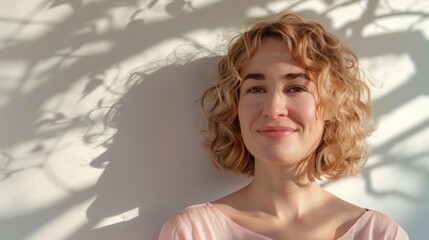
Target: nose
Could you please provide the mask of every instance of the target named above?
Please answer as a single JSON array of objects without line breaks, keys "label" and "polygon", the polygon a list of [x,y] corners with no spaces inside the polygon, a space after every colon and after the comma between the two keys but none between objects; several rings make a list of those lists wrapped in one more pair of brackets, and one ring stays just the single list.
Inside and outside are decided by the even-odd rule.
[{"label": "nose", "polygon": [[263,116],[267,118],[276,119],[280,117],[284,117],[288,115],[288,112],[286,102],[286,97],[281,94],[282,93],[274,92],[276,93],[267,94],[263,108],[262,113]]}]

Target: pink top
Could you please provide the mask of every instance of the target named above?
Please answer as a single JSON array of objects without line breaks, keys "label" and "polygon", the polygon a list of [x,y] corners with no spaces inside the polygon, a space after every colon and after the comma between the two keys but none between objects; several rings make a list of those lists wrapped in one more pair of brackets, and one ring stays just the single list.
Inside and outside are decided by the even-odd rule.
[{"label": "pink top", "polygon": [[[159,240],[187,240],[191,239],[198,240],[208,239],[212,240],[219,239],[235,239],[258,240],[269,240],[270,238],[253,232],[236,223],[224,214],[218,209],[210,203],[189,206],[180,213],[173,216],[165,223],[160,233]],[[339,240],[363,239],[370,240],[409,240],[406,232],[395,222],[387,216],[379,212],[370,210],[365,213],[360,218]]]}]

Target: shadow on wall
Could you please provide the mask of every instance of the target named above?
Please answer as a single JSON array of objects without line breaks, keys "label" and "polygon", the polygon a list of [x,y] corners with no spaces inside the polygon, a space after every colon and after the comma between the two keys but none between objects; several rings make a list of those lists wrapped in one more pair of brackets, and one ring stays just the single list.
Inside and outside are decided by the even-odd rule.
[{"label": "shadow on wall", "polygon": [[[0,109],[1,123],[0,132],[9,137],[0,139],[0,147],[10,147],[26,141],[42,138],[55,138],[65,131],[87,125],[81,116],[74,118],[65,118],[62,114],[58,115],[60,121],[68,121],[63,127],[57,127],[57,131],[47,132],[41,136],[38,132],[40,125],[32,125],[40,116],[40,108],[53,97],[70,89],[77,80],[89,76],[104,76],[108,70],[115,69],[118,63],[138,54],[165,40],[177,38],[196,29],[205,29],[210,30],[232,25],[244,19],[246,9],[261,4],[262,0],[251,0],[234,4],[224,1],[188,13],[183,11],[179,6],[168,3],[165,7],[174,17],[165,21],[155,22],[146,22],[142,13],[149,10],[155,4],[162,4],[155,0],[139,9],[140,0],[103,1],[91,2],[80,8],[69,0],[61,3],[73,6],[74,14],[64,20],[50,31],[38,39],[30,41],[14,42],[16,36],[12,36],[7,40],[4,48],[0,50],[0,61],[25,61],[25,70],[19,78],[14,80],[19,83],[15,91],[10,94],[8,103]],[[115,29],[109,12],[121,6],[135,7],[137,8],[131,15],[128,24],[123,28]],[[112,43],[110,51],[81,56],[79,50],[90,44],[98,43],[101,41]],[[113,26],[101,34],[96,31],[96,21],[104,21]],[[20,94],[29,79],[35,80],[36,85],[30,93],[24,95]],[[42,3],[51,8],[59,7],[61,4],[51,1]],[[225,12],[221,19],[212,12]],[[20,29],[24,29],[28,21],[23,21]],[[57,63],[47,67],[43,65],[52,62]],[[172,1],[176,3],[183,1]]]},{"label": "shadow on wall", "polygon": [[[416,112],[404,110],[406,105],[420,98],[427,98],[429,94],[429,83],[427,79],[429,72],[427,65],[429,58],[429,42],[420,30],[415,30],[416,25],[428,20],[429,15],[418,11],[407,11],[382,15],[375,14],[380,1],[369,1],[367,8],[361,19],[347,24],[338,30],[345,35],[348,30],[356,34],[347,37],[347,41],[360,57],[395,56],[407,56],[412,62],[415,72],[405,81],[387,94],[377,99],[373,102],[376,120],[388,115],[399,109],[408,115],[410,123],[414,115],[419,116]],[[419,192],[415,193],[391,189],[380,190],[376,187],[381,179],[375,179],[373,173],[382,169],[393,169],[394,165],[399,168],[404,179],[414,179],[408,182],[423,186],[429,186],[429,170],[424,165],[424,161],[428,162],[429,151],[423,150],[408,149],[399,154],[395,150],[399,145],[423,131],[427,131],[429,127],[429,120],[427,118],[413,126],[397,122],[398,127],[404,129],[402,133],[374,148],[371,155],[381,156],[381,161],[364,168],[362,175],[365,180],[367,193],[380,198],[384,197],[397,198],[415,206],[414,212],[411,219],[403,225],[409,234],[410,239],[422,239],[428,234],[427,227],[429,208],[427,202],[429,198],[429,188],[421,186]],[[363,37],[364,28],[370,25],[376,25],[385,20],[406,18],[411,16],[418,19],[406,29],[408,30]],[[376,79],[376,81],[381,82],[386,86],[392,83],[390,79]],[[377,67],[394,71],[398,70],[386,64]],[[396,182],[401,186],[401,179],[389,179]],[[427,111],[427,109],[420,109],[420,111]]]},{"label": "shadow on wall", "polygon": [[[419,98],[427,98],[429,94],[429,87],[427,62],[429,61],[429,41],[420,30],[415,29],[420,24],[428,20],[429,15],[423,11],[409,11],[405,10],[386,14],[376,14],[382,1],[368,1],[364,12],[358,20],[350,22],[335,30],[342,36],[349,47],[355,51],[359,58],[364,58],[402,56],[406,55],[411,61],[415,69],[414,74],[408,77],[408,79],[388,93],[373,101],[374,111],[377,124],[381,118],[390,114],[399,109],[409,115],[410,121],[415,113],[404,110],[406,105]],[[372,151],[372,156],[381,156],[381,160],[375,164],[371,164],[363,169],[362,176],[365,182],[365,190],[368,195],[375,197],[397,198],[415,206],[412,216],[403,226],[409,234],[410,239],[422,239],[422,236],[427,236],[427,225],[429,210],[427,202],[429,198],[429,188],[421,186],[419,194],[402,191],[395,188],[381,190],[376,187],[379,183],[374,174],[381,169],[389,169],[398,165],[401,170],[402,177],[415,180],[416,185],[429,186],[429,170],[424,165],[428,160],[429,154],[428,150],[418,151],[411,149],[400,154],[395,153],[395,149],[402,143],[420,133],[429,129],[429,119],[426,118],[414,126],[398,123],[398,127],[404,129],[402,133],[376,147]],[[383,20],[401,19],[408,17],[416,17],[415,21],[404,31],[385,32],[389,28],[383,29]],[[306,15],[318,19],[328,26],[332,26],[332,22],[328,15],[333,10],[356,3],[356,1],[349,1],[334,7],[328,8],[321,14],[311,11],[302,11]],[[364,29],[370,26],[380,28],[385,33],[364,36]],[[380,82],[387,87],[392,83],[391,79],[375,79],[375,83]],[[386,64],[376,67],[397,72],[393,67]],[[429,28],[429,23],[425,24],[427,31]],[[398,181],[398,179],[386,179],[390,181]],[[420,110],[427,112],[427,108]]]},{"label": "shadow on wall", "polygon": [[[62,1],[46,0],[37,5],[28,18],[19,22],[19,26],[12,36],[3,41],[4,46],[0,51],[0,62],[8,65],[24,61],[22,73],[12,81],[17,83],[13,91],[8,92],[7,102],[0,107],[0,131],[3,136],[0,140],[2,166],[2,181],[37,168],[43,175],[48,161],[59,161],[51,156],[60,150],[53,142],[65,139],[65,132],[87,128],[86,114],[66,114],[61,108],[48,113],[42,110],[45,104],[53,101],[60,106],[66,98],[67,93],[79,79],[88,78],[88,91],[82,93],[81,99],[94,90],[109,86],[105,77],[108,71],[120,69],[119,63],[140,53],[163,41],[176,38],[196,29],[211,30],[232,25],[244,19],[246,9],[254,6],[263,5],[265,1],[255,0],[240,2],[220,1],[203,8],[186,11],[182,9],[192,7],[191,1],[174,0],[166,3],[155,0],[149,2],[138,0],[104,1],[88,2],[66,0]],[[70,238],[93,238],[92,234],[104,234],[105,239],[116,239],[114,231],[104,231],[120,225],[130,231],[117,231],[119,235],[132,235],[141,239],[156,232],[167,214],[177,211],[181,203],[171,204],[177,197],[191,195],[173,173],[164,174],[146,166],[166,156],[172,159],[170,165],[161,161],[168,169],[174,166],[176,174],[187,174],[192,166],[185,164],[177,166],[178,162],[185,162],[184,157],[195,159],[201,158],[202,177],[213,180],[215,172],[209,173],[207,158],[200,150],[195,150],[195,146],[199,146],[199,135],[194,132],[196,128],[194,116],[187,115],[194,99],[190,100],[185,111],[168,115],[169,119],[158,118],[160,113],[167,115],[162,106],[172,108],[171,98],[167,93],[180,94],[186,83],[173,82],[175,89],[164,89],[158,92],[149,86],[167,87],[167,79],[175,79],[176,73],[163,69],[170,74],[159,80],[161,85],[147,80],[134,88],[127,96],[134,96],[135,103],[122,104],[123,115],[115,141],[107,153],[94,161],[94,165],[110,162],[98,185],[69,192],[69,197],[27,212],[0,220],[0,238],[25,239],[47,226],[56,218],[97,195],[97,200],[87,212],[91,222]],[[26,27],[45,23],[31,19],[63,5],[72,8],[74,13],[55,25],[47,21],[50,30],[38,38],[27,41],[19,41],[18,37]],[[88,230],[105,216],[138,208],[140,218],[131,221],[139,223],[134,225],[130,222],[92,231]],[[137,8],[130,16],[129,22],[125,28],[115,29],[111,12],[117,8],[126,6]],[[165,11],[175,17],[164,21],[146,22],[142,13],[160,4],[165,4]],[[112,43],[110,51],[80,56],[79,50],[100,40]],[[5,150],[26,143],[30,144],[27,156],[20,158]],[[161,180],[170,178],[177,180],[171,185],[184,187],[171,189],[158,197],[158,192],[163,191],[166,183]],[[48,172],[49,181],[61,187],[61,172]],[[96,21],[103,21],[109,25],[106,31],[97,32]],[[190,177],[180,176],[190,181],[185,186],[197,186],[197,176]],[[209,186],[199,185],[191,193],[210,191]],[[171,126],[180,126],[186,118],[192,126],[175,129]],[[138,115],[143,107],[154,117]],[[34,87],[24,95],[25,87],[31,80]],[[172,132],[163,132],[156,123],[162,123]],[[216,178],[222,182],[230,177],[221,175]],[[192,196],[195,202],[207,195]],[[20,168],[9,169],[17,161]],[[162,208],[154,208],[155,199]],[[133,116],[147,122],[133,121]],[[169,207],[160,203],[170,200]],[[151,220],[146,217],[142,226],[142,216],[150,216]],[[221,19],[216,13],[226,13]],[[15,21],[15,19],[0,19],[2,21]],[[182,147],[194,144],[192,149]],[[136,190],[134,195],[126,188]],[[128,124],[120,125],[128,118]],[[175,156],[168,155],[176,151]],[[147,84],[148,89],[141,89]],[[143,135],[132,135],[138,132]],[[135,149],[140,149],[139,155]],[[154,167],[161,168],[161,164]]]},{"label": "shadow on wall", "polygon": [[[96,199],[87,211],[89,222],[71,235],[68,239],[154,239],[163,223],[170,214],[189,204],[208,201],[223,193],[237,188],[243,181],[230,175],[216,172],[210,164],[200,142],[201,138],[196,120],[199,111],[193,101],[200,96],[203,88],[198,69],[214,65],[215,58],[207,58],[181,65],[170,65],[151,74],[142,76],[142,81],[133,87],[116,106],[119,114],[115,120],[118,131],[107,151],[92,162],[93,167],[106,167],[97,185],[74,192],[64,201],[50,205],[33,212],[0,221],[0,235],[10,233],[17,239],[30,238],[32,234],[49,223],[53,219],[96,195]],[[102,76],[116,64],[145,50],[167,39],[175,38],[196,29],[214,29],[225,26],[230,26],[244,19],[245,13],[250,7],[264,7],[265,1],[258,0],[240,1],[222,1],[205,8],[185,13],[180,10],[192,1],[171,1],[166,6],[166,11],[176,17],[163,22],[147,23],[140,13],[162,2],[155,0],[150,1],[144,9],[136,9],[126,28],[118,30],[112,29],[98,35],[92,23],[100,19],[111,22],[108,12],[118,6],[139,6],[139,0],[104,1],[92,2],[84,6],[67,1],[44,1],[54,9],[60,3],[68,4],[74,9],[74,14],[53,28],[51,32],[33,41],[14,43],[0,51],[0,61],[9,62],[26,60],[26,70],[20,78],[16,79],[19,84],[17,91],[10,94],[10,101],[0,109],[0,131],[5,138],[0,138],[0,146],[5,148],[31,141],[42,142],[34,146],[34,154],[43,155],[48,159],[51,153],[59,150],[43,144],[42,140],[58,139],[64,132],[87,125],[84,116],[68,116],[59,111],[54,113],[54,117],[37,122],[41,118],[40,108],[48,101],[72,88],[75,81],[86,76]],[[370,0],[362,18],[345,25],[337,30],[361,57],[371,57],[392,54],[408,54],[416,67],[416,73],[403,85],[375,102],[377,116],[387,115],[418,96],[428,96],[429,85],[427,78],[429,71],[426,66],[429,59],[429,43],[421,33],[412,29],[362,38],[364,27],[382,19],[413,15],[428,18],[420,12],[402,12],[381,17],[374,14],[380,1]],[[428,152],[407,156],[391,156],[386,154],[402,140],[428,128],[428,120],[374,150],[374,154],[382,155],[382,162],[364,171],[368,194],[382,196],[398,196],[424,206],[411,222],[403,227],[417,235],[410,235],[412,240],[426,235],[429,193],[427,187],[417,200],[403,193],[393,192],[378,192],[372,185],[371,173],[376,169],[397,164],[412,173],[422,176],[424,186],[429,185],[429,173],[413,163]],[[112,51],[79,58],[75,53],[84,46],[101,40],[113,42]],[[138,218],[94,229],[103,219],[138,208]],[[329,14],[336,9],[362,1],[350,1],[334,6],[334,1],[325,0],[330,7],[322,14],[310,11],[303,12],[331,25]],[[40,80],[34,90],[25,95],[19,93],[31,77]],[[53,59],[61,59],[53,67],[43,70],[37,69],[38,65]],[[58,125],[51,131],[39,132],[39,128],[47,125]],[[309,1],[297,1],[287,9],[292,10]],[[5,177],[11,176],[19,171],[9,171]],[[10,153],[9,162],[16,161]],[[220,19],[216,13],[224,13]]]},{"label": "shadow on wall", "polygon": [[[393,166],[397,166],[401,169],[402,177],[406,179],[413,179],[416,185],[429,186],[429,170],[424,164],[428,162],[429,151],[425,150],[406,149],[399,155],[395,150],[400,144],[429,129],[429,118],[424,119],[414,126],[408,125],[418,113],[414,111],[408,111],[406,107],[416,100],[429,97],[429,82],[427,78],[429,71],[426,64],[429,60],[429,41],[417,27],[424,26],[425,31],[429,30],[428,18],[429,14],[423,9],[416,11],[409,11],[405,10],[381,15],[375,14],[381,1],[369,1],[367,8],[361,19],[349,23],[337,30],[344,34],[348,31],[355,33],[347,37],[347,41],[360,57],[395,56],[407,56],[412,63],[414,71],[403,83],[373,102],[376,120],[393,113],[399,109],[408,115],[409,121],[397,123],[397,127],[405,130],[400,134],[373,149],[372,154],[381,156],[381,161],[365,168],[362,174],[366,183],[366,191],[373,196],[382,197],[395,197],[407,202],[415,207],[413,217],[403,226],[409,233],[410,239],[422,239],[428,234],[427,227],[429,208],[427,202],[429,198],[429,187],[420,187],[419,193],[402,192],[394,189],[390,190],[377,190],[376,187],[378,179],[374,179],[373,173],[381,169],[388,169]],[[406,19],[413,16],[415,19],[406,30],[363,37],[363,32],[366,27],[380,24],[381,29],[383,21]],[[381,82],[387,87],[391,83],[391,79],[383,78],[375,80]],[[386,64],[377,67],[397,72],[395,68]],[[401,185],[401,180],[394,179],[397,183]],[[427,108],[417,110],[427,112]]]},{"label": "shadow on wall", "polygon": [[[126,239],[156,239],[162,224],[172,212],[176,212],[188,204],[210,201],[220,197],[219,192],[237,188],[237,177],[234,182],[232,175],[224,174],[217,171],[211,165],[206,153],[201,146],[201,134],[196,119],[201,116],[199,108],[193,102],[202,95],[201,82],[205,82],[198,70],[217,64],[217,58],[204,58],[182,65],[171,65],[163,68],[149,75],[142,75],[142,81],[133,87],[118,104],[115,115],[118,131],[113,139],[113,143],[104,154],[93,161],[92,166],[107,166],[94,188],[97,197],[88,210],[89,223],[73,235],[69,239],[120,239],[126,236]],[[105,218],[120,214],[136,208],[139,210],[138,217],[130,221],[92,230],[93,226]]]},{"label": "shadow on wall", "polygon": [[[112,166],[107,168],[96,187],[97,199],[88,211],[92,224],[107,216],[115,215],[137,206],[140,210],[140,216],[130,222],[93,230],[83,230],[76,233],[76,239],[86,239],[127,236],[131,239],[145,237],[154,238],[168,215],[178,210],[176,206],[184,206],[213,199],[217,192],[227,192],[225,185],[234,182],[230,176],[222,177],[209,165],[205,153],[194,147],[200,144],[200,135],[196,132],[195,121],[198,110],[189,111],[192,101],[199,97],[203,89],[196,89],[201,83],[201,77],[197,74],[202,65],[215,66],[217,58],[208,58],[182,65],[171,65],[143,78],[143,82],[134,87],[120,103],[121,113],[118,124],[119,133],[115,137],[114,144],[98,161],[110,161]],[[347,25],[337,31],[344,34],[350,27],[355,34],[347,39],[352,48],[362,57],[384,56],[390,54],[408,54],[416,67],[416,72],[410,79],[390,93],[374,101],[377,118],[390,113],[417,97],[428,95],[429,83],[424,80],[429,74],[429,70],[424,67],[429,55],[428,42],[419,31],[400,32],[365,38],[361,36],[362,25],[374,23],[376,17],[367,13],[373,11],[370,5],[365,16],[358,24]],[[374,149],[373,153],[382,155],[382,161],[363,170],[367,193],[374,196],[398,197],[419,204],[429,197],[429,191],[422,192],[419,196],[414,197],[404,192],[376,190],[373,185],[376,180],[371,177],[372,171],[394,165],[402,166],[405,172],[415,174],[429,184],[429,173],[425,169],[417,167],[414,163],[424,156],[428,156],[428,152],[417,153],[413,155],[393,156],[388,154],[396,144],[429,126],[427,119],[419,125],[409,129],[401,135]],[[422,213],[416,220],[404,226],[410,233],[411,239],[421,236],[428,208],[422,205]],[[317,14],[309,11],[304,13],[320,18]],[[127,158],[128,152],[136,158]],[[227,186],[232,190],[238,186]],[[135,126],[142,126],[137,130]],[[127,186],[127,191],[122,186]]]}]

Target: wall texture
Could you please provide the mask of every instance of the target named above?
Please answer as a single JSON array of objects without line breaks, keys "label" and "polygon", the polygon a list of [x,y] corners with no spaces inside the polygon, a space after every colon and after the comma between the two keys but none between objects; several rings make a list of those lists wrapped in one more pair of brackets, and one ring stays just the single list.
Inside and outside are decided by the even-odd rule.
[{"label": "wall texture", "polygon": [[429,1],[374,0],[369,1],[301,0],[270,1],[254,0],[239,1],[201,0],[41,0],[32,1],[17,0],[0,2],[0,239],[156,239],[162,223],[171,215],[187,205],[213,200],[242,186],[249,179],[215,170],[201,146],[202,117],[194,101],[213,80],[217,55],[222,54],[227,40],[238,31],[247,17],[262,16],[283,10],[296,11],[315,18],[330,26],[356,51],[373,83],[374,102],[378,128],[371,140],[373,154],[361,176],[332,183],[320,182],[329,190],[354,203],[386,213],[402,225],[413,239],[424,239],[428,236],[429,208],[429,67]]}]

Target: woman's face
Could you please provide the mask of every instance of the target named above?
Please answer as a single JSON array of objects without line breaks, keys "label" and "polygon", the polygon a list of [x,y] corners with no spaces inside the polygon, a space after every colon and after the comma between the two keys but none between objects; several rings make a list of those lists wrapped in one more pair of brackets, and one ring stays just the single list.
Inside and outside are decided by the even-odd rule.
[{"label": "woman's face", "polygon": [[301,161],[316,149],[323,133],[324,121],[316,112],[317,93],[316,88],[316,83],[292,59],[287,48],[281,44],[280,40],[269,38],[264,40],[260,49],[250,60],[240,73],[243,81],[240,91],[238,110],[239,121],[243,140],[249,152],[254,156],[256,161],[285,166],[291,166]]}]

